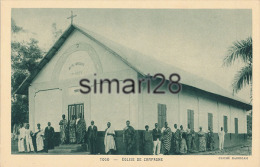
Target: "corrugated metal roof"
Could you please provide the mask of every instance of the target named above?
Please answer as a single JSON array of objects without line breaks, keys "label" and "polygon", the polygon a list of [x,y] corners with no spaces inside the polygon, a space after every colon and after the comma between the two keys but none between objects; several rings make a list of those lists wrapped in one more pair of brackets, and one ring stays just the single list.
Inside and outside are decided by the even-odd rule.
[{"label": "corrugated metal roof", "polygon": [[[153,58],[145,55],[134,50],[121,45],[102,36],[77,25],[72,25],[66,30],[60,38],[55,44],[52,48],[59,48],[64,42],[74,29],[78,30],[92,40],[108,50],[110,52],[136,71],[142,75],[149,75],[147,74],[153,75],[157,73],[163,73],[166,77],[173,73],[178,73],[181,77],[181,83],[185,85],[199,89],[210,93],[231,99],[245,104],[247,109],[251,108],[251,105],[246,101],[238,97],[233,95],[233,94],[214,83],[203,78],[190,73],[183,70],[174,66],[164,63]],[[40,64],[41,68],[37,69],[34,74],[28,77],[21,85],[16,93],[24,93],[24,89],[28,89],[29,84],[40,71],[43,67],[43,66],[49,62],[42,61]],[[52,53],[52,49],[50,49],[46,56],[49,60],[54,56],[56,52]],[[62,42],[59,40],[64,40]]]}]

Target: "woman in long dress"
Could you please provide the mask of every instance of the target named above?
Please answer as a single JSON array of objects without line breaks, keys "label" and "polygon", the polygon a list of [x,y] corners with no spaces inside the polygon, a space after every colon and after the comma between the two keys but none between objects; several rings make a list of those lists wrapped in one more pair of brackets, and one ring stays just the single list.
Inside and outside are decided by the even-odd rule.
[{"label": "woman in long dress", "polygon": [[63,119],[59,122],[60,128],[60,136],[61,144],[63,144],[67,142],[66,140],[67,138],[67,133],[66,135],[67,131],[67,127],[68,123],[66,119],[65,120],[65,116],[63,113],[62,118]]},{"label": "woman in long dress", "polygon": [[199,151],[202,152],[206,151],[206,143],[205,136],[205,132],[202,131],[202,127],[200,127],[200,131],[198,132],[199,142]]},{"label": "woman in long dress", "polygon": [[209,128],[208,137],[208,148],[210,151],[214,150],[215,141],[214,140],[214,136],[212,128]]},{"label": "woman in long dress", "polygon": [[169,129],[168,124],[169,123],[165,122],[165,130],[163,132],[162,140],[163,146],[162,150],[164,155],[169,155],[169,153],[171,146],[171,142],[172,132],[170,128]]},{"label": "woman in long dress", "polygon": [[35,133],[36,139],[37,152],[40,152],[44,150],[44,140],[43,142],[44,138],[44,132],[41,128],[41,126],[38,122],[37,127],[38,131]]},{"label": "woman in long dress", "polygon": [[69,141],[71,144],[76,143],[76,122],[75,115],[73,115],[72,118],[73,119],[69,121]]},{"label": "woman in long dress", "polygon": [[192,135],[191,142],[191,152],[197,152],[196,144],[195,140],[196,142],[195,135],[196,137],[195,132],[193,128],[191,131],[191,137]]},{"label": "woman in long dress", "polygon": [[180,153],[182,154],[186,154],[187,152],[187,147],[186,136],[186,132],[184,130],[182,124],[180,127],[180,137],[181,135],[180,144]]},{"label": "woman in long dress", "polygon": [[187,152],[187,148],[186,137],[186,133],[184,133],[186,132],[182,133],[181,143],[180,150],[181,155],[182,154],[186,154]]},{"label": "woman in long dress", "polygon": [[76,122],[76,133],[77,143],[79,144],[84,143],[85,139],[86,127],[86,123],[83,117],[82,118],[82,113],[79,118]]}]

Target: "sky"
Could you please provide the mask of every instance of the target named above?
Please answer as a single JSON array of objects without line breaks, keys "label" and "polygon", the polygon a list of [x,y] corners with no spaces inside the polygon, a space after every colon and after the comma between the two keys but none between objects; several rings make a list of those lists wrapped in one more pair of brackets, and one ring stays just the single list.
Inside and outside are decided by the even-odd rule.
[{"label": "sky", "polygon": [[[243,66],[243,62],[238,62],[229,67],[223,67],[223,60],[228,53],[228,48],[236,41],[243,40],[252,35],[252,11],[247,9],[150,9],[56,9],[37,8],[33,9],[12,9],[12,17],[15,21],[17,25],[22,27],[27,31],[16,35],[16,40],[27,40],[33,37],[39,41],[39,46],[47,52],[54,42],[52,32],[52,24],[56,23],[58,29],[66,30],[70,25],[70,20],[66,18],[71,15],[71,11],[78,16],[73,19],[74,23],[123,45],[164,62],[172,65],[207,79],[219,85],[228,91],[232,93],[232,81],[237,71]],[[247,87],[241,91],[236,95],[244,99],[250,101],[250,89]]]}]

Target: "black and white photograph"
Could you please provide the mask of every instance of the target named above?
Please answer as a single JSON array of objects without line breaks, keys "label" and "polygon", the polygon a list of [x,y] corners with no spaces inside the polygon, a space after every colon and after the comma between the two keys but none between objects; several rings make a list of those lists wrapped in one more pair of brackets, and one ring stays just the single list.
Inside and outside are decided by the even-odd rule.
[{"label": "black and white photograph", "polygon": [[252,155],[252,49],[252,10],[248,9],[131,9],[74,9],[14,8],[11,13],[11,153],[27,155],[41,154],[48,155],[73,154],[96,155],[203,155]]},{"label": "black and white photograph", "polygon": [[12,8],[11,13],[11,147],[11,153],[17,155],[152,155],[156,156],[203,155],[252,155],[252,62],[253,56],[252,47],[252,9],[108,9],[70,8]]}]

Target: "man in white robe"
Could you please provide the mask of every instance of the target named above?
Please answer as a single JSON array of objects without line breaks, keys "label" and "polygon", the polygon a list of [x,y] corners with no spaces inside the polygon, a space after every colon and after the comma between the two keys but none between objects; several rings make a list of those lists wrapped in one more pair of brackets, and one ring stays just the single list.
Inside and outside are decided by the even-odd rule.
[{"label": "man in white robe", "polygon": [[25,152],[25,129],[23,125],[24,124],[20,124],[20,129],[18,130],[19,134],[18,139],[18,151],[21,152]]},{"label": "man in white robe", "polygon": [[33,134],[31,130],[30,131],[30,126],[28,123],[26,126],[25,133],[25,137],[27,148],[27,152],[31,152],[35,150],[34,149],[32,141],[32,136]]},{"label": "man in white robe", "polygon": [[115,151],[116,149],[115,141],[114,138],[115,132],[111,127],[111,123],[109,122],[108,121],[107,126],[108,128],[106,129],[105,134],[104,143],[105,147],[105,151],[107,154],[111,154],[111,151]]},{"label": "man in white robe", "polygon": [[37,151],[38,152],[42,151],[44,148],[44,143],[43,139],[44,135],[44,132],[41,128],[41,126],[38,122],[37,127],[38,131],[35,133],[36,137],[36,141]]},{"label": "man in white robe", "polygon": [[223,150],[224,148],[224,141],[225,133],[223,129],[223,127],[221,127],[221,131],[218,133],[219,141],[219,150]]}]

